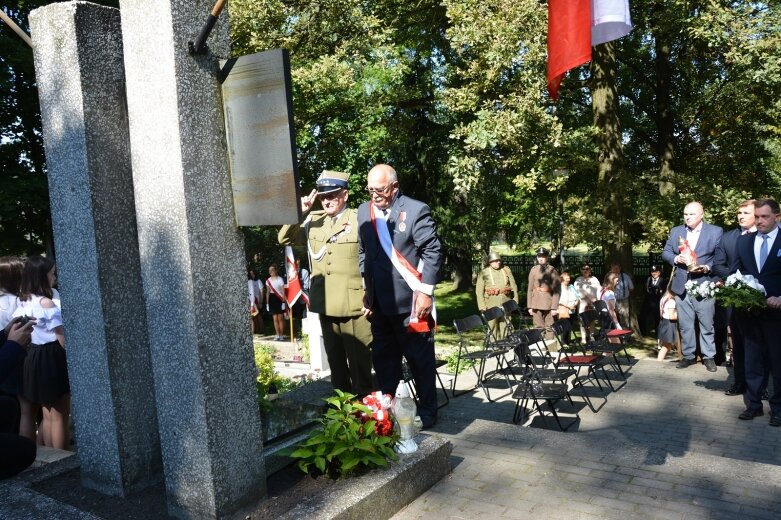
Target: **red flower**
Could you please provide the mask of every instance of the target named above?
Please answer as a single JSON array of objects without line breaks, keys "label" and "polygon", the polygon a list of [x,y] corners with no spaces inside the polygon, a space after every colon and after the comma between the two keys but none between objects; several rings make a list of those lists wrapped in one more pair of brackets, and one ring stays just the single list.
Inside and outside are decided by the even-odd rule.
[{"label": "red flower", "polygon": [[380,421],[375,422],[375,431],[378,435],[383,436],[390,436],[393,431],[393,425],[391,421],[387,419]]}]

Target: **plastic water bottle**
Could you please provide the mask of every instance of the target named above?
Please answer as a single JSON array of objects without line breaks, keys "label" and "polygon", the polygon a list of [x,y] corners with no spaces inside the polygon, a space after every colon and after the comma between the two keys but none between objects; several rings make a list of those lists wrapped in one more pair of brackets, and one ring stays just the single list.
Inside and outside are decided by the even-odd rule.
[{"label": "plastic water bottle", "polygon": [[402,379],[397,388],[395,396],[392,405],[394,419],[399,428],[400,439],[395,449],[399,453],[412,453],[416,451],[418,447],[414,439],[415,432],[414,421],[417,414],[416,406],[414,401],[411,397],[407,385]]}]

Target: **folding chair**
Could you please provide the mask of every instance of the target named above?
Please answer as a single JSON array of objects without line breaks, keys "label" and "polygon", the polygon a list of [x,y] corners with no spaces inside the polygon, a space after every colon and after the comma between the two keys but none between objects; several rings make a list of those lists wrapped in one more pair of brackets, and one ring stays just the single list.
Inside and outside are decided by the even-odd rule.
[{"label": "folding chair", "polygon": [[599,328],[595,334],[593,344],[586,346],[592,351],[605,354],[610,354],[614,360],[614,364],[618,369],[622,376],[626,376],[618,360],[618,353],[622,352],[630,367],[632,362],[627,350],[627,345],[633,333],[632,330],[618,330],[614,328],[611,316],[606,302],[601,300],[594,303],[594,312],[598,317],[597,321]]},{"label": "folding chair", "polygon": [[[524,316],[520,307],[515,300],[509,300],[501,305],[504,311],[504,317],[506,325],[507,336],[510,337],[524,329]],[[518,324],[516,327],[513,322],[513,318],[518,317]]]},{"label": "folding chair", "polygon": [[544,329],[530,329],[526,331],[520,331],[521,336],[521,340],[518,345],[514,348],[515,358],[518,366],[523,370],[533,370],[541,379],[550,381],[563,383],[576,374],[575,370],[562,368],[558,367],[547,350],[544,353],[538,350],[539,354],[536,361],[531,348],[532,345],[538,345],[542,342],[544,344]]},{"label": "folding chair", "polygon": [[[601,371],[603,378],[612,391],[616,390],[604,366],[610,364],[610,360],[601,354],[574,354],[569,352],[575,348],[567,346],[563,341],[563,335],[571,325],[568,320],[560,320],[553,323],[552,329],[563,354],[556,363],[557,366],[575,370],[573,385],[578,386],[583,390],[583,396],[590,409],[596,413],[601,407],[595,408],[591,399],[588,395],[585,388],[585,382],[590,382],[592,386],[598,387],[603,396],[605,403],[607,399],[604,389],[597,374],[597,370]],[[581,369],[586,369],[585,378],[582,374]]]},{"label": "folding chair", "polygon": [[[495,399],[509,395],[512,390],[512,384],[508,376],[509,369],[506,365],[506,360],[505,356],[510,349],[490,342],[490,331],[480,316],[472,315],[465,318],[454,320],[454,325],[459,336],[459,348],[452,390],[453,397],[457,397],[466,393],[470,392],[479,387],[483,390],[489,402],[493,402],[488,389],[485,385],[486,381],[501,374],[504,378],[509,391]],[[467,390],[457,392],[456,387],[459,369],[462,360],[471,360],[475,362],[473,369],[477,378],[477,382],[475,386]],[[491,359],[496,360],[496,370],[486,372],[487,361]],[[482,337],[478,342],[468,337],[478,331],[482,333]]]},{"label": "folding chair", "polygon": [[525,372],[520,383],[513,394],[516,404],[513,416],[513,423],[519,424],[525,415],[527,402],[532,401],[542,419],[544,424],[547,424],[546,417],[541,404],[547,404],[551,414],[555,420],[561,431],[565,431],[579,419],[579,415],[576,410],[575,418],[564,426],[556,410],[556,402],[566,398],[573,405],[566,383],[557,383],[543,382],[534,369]]},{"label": "folding chair", "polygon": [[[402,373],[404,382],[406,383],[415,402],[419,405],[416,386],[412,372],[407,362],[406,358],[402,358]],[[435,371],[436,377],[444,396],[445,402],[437,406],[441,408],[449,404],[449,398],[444,384],[438,371],[439,368],[446,365],[448,361],[437,359],[435,362]]]}]

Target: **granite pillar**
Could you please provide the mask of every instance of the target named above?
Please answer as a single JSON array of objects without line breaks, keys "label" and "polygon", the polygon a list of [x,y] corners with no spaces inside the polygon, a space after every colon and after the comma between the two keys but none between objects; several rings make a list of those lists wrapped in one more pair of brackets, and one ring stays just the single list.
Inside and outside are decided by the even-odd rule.
[{"label": "granite pillar", "polygon": [[187,43],[195,37],[214,3],[210,0],[120,0],[132,158],[141,265],[150,334],[150,343],[169,513],[184,518],[215,518],[224,516],[265,495],[261,424],[255,384],[255,369],[246,296],[246,270],[243,239],[236,225],[230,184],[217,60],[229,56],[228,14],[224,12],[208,41],[209,54],[190,56]]},{"label": "granite pillar", "polygon": [[119,10],[84,2],[53,3],[30,14],[36,75],[40,100],[59,281],[62,300],[77,449],[84,485],[106,493],[122,496],[162,478],[162,466],[136,227]]}]

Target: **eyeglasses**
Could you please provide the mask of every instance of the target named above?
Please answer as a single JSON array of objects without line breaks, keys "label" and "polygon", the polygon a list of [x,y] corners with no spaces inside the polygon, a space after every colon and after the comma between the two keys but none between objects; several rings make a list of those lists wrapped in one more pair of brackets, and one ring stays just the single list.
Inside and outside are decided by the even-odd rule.
[{"label": "eyeglasses", "polygon": [[384,194],[386,193],[394,187],[394,183],[392,183],[382,188],[375,188],[368,186],[365,187],[365,189],[368,193],[373,194]]}]

